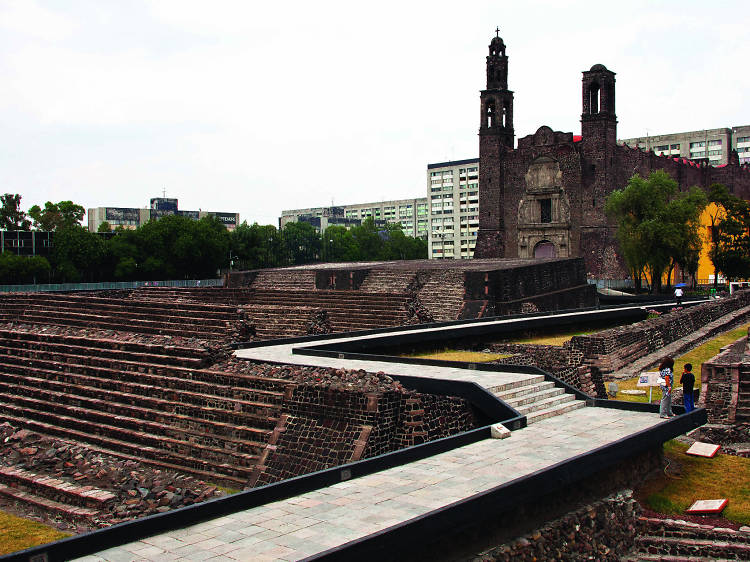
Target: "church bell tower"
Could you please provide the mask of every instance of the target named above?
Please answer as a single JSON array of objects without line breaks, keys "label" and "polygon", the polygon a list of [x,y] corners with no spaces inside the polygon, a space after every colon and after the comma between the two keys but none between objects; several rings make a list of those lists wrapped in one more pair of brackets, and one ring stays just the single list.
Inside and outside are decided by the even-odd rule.
[{"label": "church bell tower", "polygon": [[497,28],[496,33],[489,46],[489,54],[486,58],[486,89],[481,92],[481,109],[480,136],[490,135],[498,137],[502,144],[511,150],[514,146],[513,111],[513,92],[508,89],[508,58],[505,52],[505,46]]},{"label": "church bell tower", "polygon": [[479,178],[479,226],[474,254],[474,258],[497,258],[504,257],[506,253],[504,223],[505,196],[504,181],[504,161],[506,154],[514,149],[513,106],[513,92],[508,89],[508,60],[503,39],[499,37],[499,29],[496,29],[496,37],[492,38],[486,60],[486,89],[482,90],[480,96],[481,114],[479,134],[480,173]]}]

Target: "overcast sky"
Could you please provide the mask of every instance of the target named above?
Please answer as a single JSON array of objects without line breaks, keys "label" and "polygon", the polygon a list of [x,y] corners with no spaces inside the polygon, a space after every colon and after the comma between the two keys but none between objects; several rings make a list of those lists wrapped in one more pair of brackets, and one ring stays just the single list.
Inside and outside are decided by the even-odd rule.
[{"label": "overcast sky", "polygon": [[484,87],[487,47],[497,25],[508,49],[510,89],[515,92],[515,135],[529,135],[542,125],[580,134],[581,72],[600,62],[617,73],[618,138],[750,124],[750,79],[746,51],[750,18],[746,2],[463,1],[286,2],[0,0],[0,192],[21,193],[23,207],[69,199],[84,206],[142,207],[161,194],[178,198],[180,209],[239,212],[242,221],[276,224],[281,209],[425,196],[427,163],[478,156],[479,92]]}]

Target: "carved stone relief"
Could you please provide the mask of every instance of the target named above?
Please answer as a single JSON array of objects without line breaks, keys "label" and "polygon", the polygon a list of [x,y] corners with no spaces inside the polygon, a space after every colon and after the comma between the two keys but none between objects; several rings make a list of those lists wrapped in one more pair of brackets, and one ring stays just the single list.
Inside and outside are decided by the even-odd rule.
[{"label": "carved stone relief", "polygon": [[[522,258],[534,258],[534,247],[543,242],[550,242],[555,246],[554,250],[557,257],[569,257],[570,202],[563,187],[562,174],[558,161],[543,155],[534,160],[530,165],[525,176],[525,188],[524,193],[518,204],[518,255]],[[541,136],[544,132],[540,130],[537,134]]]}]

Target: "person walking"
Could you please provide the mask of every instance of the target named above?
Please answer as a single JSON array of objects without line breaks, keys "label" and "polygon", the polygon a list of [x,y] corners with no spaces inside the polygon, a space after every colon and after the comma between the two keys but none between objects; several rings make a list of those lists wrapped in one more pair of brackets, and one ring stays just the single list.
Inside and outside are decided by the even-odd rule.
[{"label": "person walking", "polygon": [[685,408],[685,412],[688,413],[695,409],[694,402],[694,391],[695,377],[692,371],[692,364],[686,363],[684,366],[684,370],[681,376],[680,382],[683,388],[683,403]]},{"label": "person walking", "polygon": [[677,306],[681,306],[682,305],[683,293],[683,289],[680,287],[676,287],[674,291],[674,295],[676,300]]},{"label": "person walking", "polygon": [[660,376],[663,382],[660,385],[662,393],[662,396],[660,404],[660,418],[668,418],[674,415],[672,411],[671,404],[673,381],[673,372],[674,362],[672,358],[666,355],[662,360],[659,366]]}]

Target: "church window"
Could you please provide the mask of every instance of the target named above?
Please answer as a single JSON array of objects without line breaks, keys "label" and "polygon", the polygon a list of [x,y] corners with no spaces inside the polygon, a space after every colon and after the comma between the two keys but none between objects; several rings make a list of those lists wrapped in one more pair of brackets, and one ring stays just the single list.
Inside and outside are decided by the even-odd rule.
[{"label": "church window", "polygon": [[540,209],[540,223],[552,223],[551,210],[551,199],[539,199]]}]

